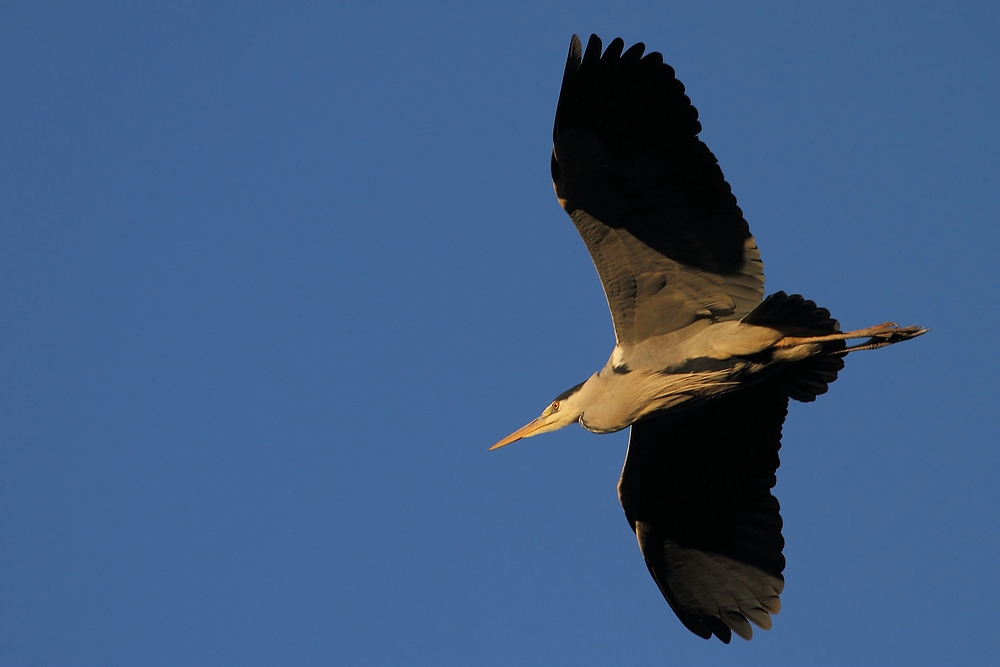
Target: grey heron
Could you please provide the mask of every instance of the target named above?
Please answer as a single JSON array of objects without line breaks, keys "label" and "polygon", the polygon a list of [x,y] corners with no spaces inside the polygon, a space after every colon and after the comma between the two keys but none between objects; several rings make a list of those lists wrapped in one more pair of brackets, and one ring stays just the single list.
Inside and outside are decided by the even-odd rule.
[{"label": "grey heron", "polygon": [[575,423],[600,434],[631,428],[626,458],[618,486],[619,498],[649,571],[671,608],[690,631],[706,639],[714,635],[727,644],[733,633],[751,639],[751,623],[768,630],[779,608],[785,562],[778,501],[772,496],[782,428],[790,398],[811,402],[835,380],[849,352],[886,346],[924,334],[925,328],[888,323],[843,333],[829,311],[800,296],[777,292],[764,299],[763,267],[757,245],[712,152],[700,140],[698,114],[662,56],[638,43],[627,50],[619,37],[602,53],[602,40],[592,34],[585,50],[573,35],[555,115],[551,168],[556,196],[581,235],[597,269],[612,316],[617,344],[605,366],[589,378],[555,398],[538,418],[495,444],[491,449]]}]

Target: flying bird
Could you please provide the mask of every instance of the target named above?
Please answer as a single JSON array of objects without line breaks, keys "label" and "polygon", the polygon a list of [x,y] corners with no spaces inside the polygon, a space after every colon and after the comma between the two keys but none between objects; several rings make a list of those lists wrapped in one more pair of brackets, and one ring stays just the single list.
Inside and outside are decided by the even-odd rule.
[{"label": "flying bird", "polygon": [[602,369],[554,399],[538,418],[495,444],[491,449],[575,423],[594,433],[609,433],[632,428],[617,493],[649,571],[669,605],[689,631],[707,639],[714,635],[727,644],[733,633],[750,640],[752,623],[767,630],[780,607],[785,562],[778,501],[773,495],[782,427],[790,399],[812,401],[834,382],[848,352],[882,347],[922,335],[927,329],[890,323],[844,332],[829,311],[800,296],[777,292],[765,298],[763,267],[757,245],[713,154],[699,138],[698,114],[660,53],[645,54],[642,42],[624,51],[623,39],[614,39],[602,53],[602,40],[592,34],[585,50],[573,35],[555,116],[551,170],[556,196],[581,235],[597,269],[612,316],[617,345]]}]

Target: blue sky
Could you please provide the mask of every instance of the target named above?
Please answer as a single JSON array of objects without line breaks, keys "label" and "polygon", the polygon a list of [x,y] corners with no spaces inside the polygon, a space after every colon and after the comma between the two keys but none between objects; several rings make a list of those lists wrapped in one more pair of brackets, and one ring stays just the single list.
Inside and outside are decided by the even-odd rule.
[{"label": "blue sky", "polygon": [[[1000,12],[995,3],[496,3],[189,3],[9,3],[0,10],[0,659],[2,665],[233,665],[986,664],[1000,651],[1000,497],[998,317]],[[851,359],[828,396],[790,409],[776,490],[785,522],[786,588],[773,630],[727,646],[695,638],[674,618],[647,573],[614,491],[628,436],[596,436],[573,427],[489,453],[485,449],[605,363],[614,338],[601,287],[582,243],[553,197],[548,171],[552,119],[570,35],[593,33],[662,51],[700,111],[704,139],[715,152],[762,249],[769,292],[781,289],[813,298],[852,329],[890,319],[934,328],[920,340]]]}]

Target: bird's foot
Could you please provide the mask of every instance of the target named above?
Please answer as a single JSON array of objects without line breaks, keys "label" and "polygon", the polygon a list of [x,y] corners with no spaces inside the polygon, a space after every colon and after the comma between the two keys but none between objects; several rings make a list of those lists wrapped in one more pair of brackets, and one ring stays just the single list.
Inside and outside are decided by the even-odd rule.
[{"label": "bird's foot", "polygon": [[918,326],[899,327],[894,321],[885,323],[868,328],[827,335],[807,337],[785,337],[775,344],[776,348],[789,348],[804,344],[818,343],[854,339],[868,339],[859,345],[850,346],[841,351],[846,352],[875,349],[920,336],[929,330]]},{"label": "bird's foot", "polygon": [[896,323],[888,322],[874,328],[857,332],[864,334],[856,338],[868,336],[869,340],[863,343],[845,348],[846,352],[875,349],[887,346],[895,343],[914,338],[926,333],[929,329],[913,325],[905,327],[899,327]]}]

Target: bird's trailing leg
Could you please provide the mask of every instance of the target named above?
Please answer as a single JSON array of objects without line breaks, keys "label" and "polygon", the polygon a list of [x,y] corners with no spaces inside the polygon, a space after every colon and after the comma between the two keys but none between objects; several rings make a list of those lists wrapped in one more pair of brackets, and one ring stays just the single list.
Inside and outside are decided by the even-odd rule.
[{"label": "bird's trailing leg", "polygon": [[805,344],[820,343],[842,340],[859,339],[869,339],[862,343],[844,348],[841,352],[846,352],[875,349],[920,336],[929,330],[918,326],[899,327],[896,323],[888,322],[869,328],[827,335],[807,337],[784,337],[773,346],[777,348],[790,348]]}]

